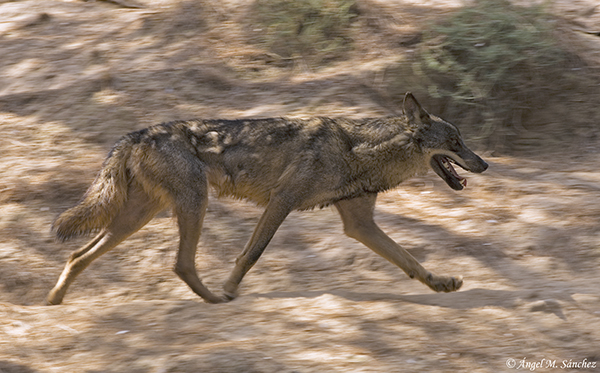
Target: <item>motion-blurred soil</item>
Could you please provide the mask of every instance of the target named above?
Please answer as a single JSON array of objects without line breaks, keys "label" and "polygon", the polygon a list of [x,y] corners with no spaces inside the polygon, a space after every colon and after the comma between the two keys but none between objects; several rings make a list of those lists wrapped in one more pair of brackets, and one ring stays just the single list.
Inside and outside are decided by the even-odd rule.
[{"label": "motion-blurred soil", "polygon": [[[510,364],[541,362],[538,371],[600,371],[600,183],[597,103],[600,91],[574,92],[552,110],[531,116],[511,152],[480,151],[491,167],[483,175],[469,175],[469,188],[455,193],[433,174],[412,181],[379,197],[376,217],[382,228],[435,273],[465,276],[465,285],[458,293],[436,294],[345,235],[334,209],[294,213],[286,220],[261,259],[244,280],[238,300],[217,306],[203,303],[172,272],[178,233],[168,211],[83,272],[67,295],[64,306],[44,307],[42,301],[57,279],[70,252],[85,243],[83,238],[59,244],[49,232],[52,220],[77,201],[93,179],[111,145],[125,133],[163,121],[192,118],[328,115],[357,117],[390,114],[389,105],[399,98],[384,98],[387,68],[413,52],[411,45],[427,22],[454,10],[459,4],[449,0],[411,1],[369,1],[356,24],[364,29],[348,59],[316,69],[299,59],[291,64],[249,42],[248,32],[260,32],[246,20],[248,3],[236,0],[216,1],[135,0],[95,1],[0,1],[0,372],[511,372]],[[198,272],[208,286],[218,292],[262,211],[244,201],[211,199],[198,255]],[[567,19],[569,36],[589,67],[578,73],[597,80],[600,63],[600,37],[588,32],[600,31],[600,10],[594,0],[556,1],[553,10]]]}]

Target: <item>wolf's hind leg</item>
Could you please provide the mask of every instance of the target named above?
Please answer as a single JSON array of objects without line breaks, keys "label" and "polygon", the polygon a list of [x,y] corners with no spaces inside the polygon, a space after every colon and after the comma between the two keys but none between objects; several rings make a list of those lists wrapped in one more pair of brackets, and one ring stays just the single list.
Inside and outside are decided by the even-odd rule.
[{"label": "wolf's hind leg", "polygon": [[50,292],[47,298],[47,304],[52,305],[56,305],[61,303],[69,287],[78,275],[94,260],[110,250],[148,223],[157,212],[161,210],[161,206],[158,202],[153,200],[142,190],[140,186],[132,185],[129,188],[127,201],[121,210],[108,226],[98,235],[86,245],[72,253],[57,283]]},{"label": "wolf's hind leg", "polygon": [[175,268],[175,273],[199,296],[209,303],[220,303],[226,300],[215,295],[206,288],[198,277],[195,265],[195,258],[202,225],[205,213],[207,202],[206,193],[204,196],[198,195],[197,198],[201,205],[190,208],[176,208],[178,223],[180,234],[180,241]]},{"label": "wolf's hind leg", "polygon": [[175,176],[164,181],[172,200],[180,234],[179,247],[174,271],[180,279],[188,285],[190,289],[208,303],[220,303],[226,301],[226,299],[215,295],[207,289],[198,276],[195,264],[197,249],[208,201],[208,182],[202,165],[197,159],[176,152],[171,154],[173,161],[171,173]]},{"label": "wolf's hind leg", "polygon": [[376,224],[373,219],[373,211],[376,199],[376,195],[374,194],[369,196],[352,199],[339,201],[335,205],[341,216],[344,226],[344,230],[346,234],[364,244],[375,252],[400,268],[411,278],[415,278],[437,292],[449,292],[456,291],[461,287],[463,282],[461,277],[438,276],[428,271],[411,255],[382,231]]}]

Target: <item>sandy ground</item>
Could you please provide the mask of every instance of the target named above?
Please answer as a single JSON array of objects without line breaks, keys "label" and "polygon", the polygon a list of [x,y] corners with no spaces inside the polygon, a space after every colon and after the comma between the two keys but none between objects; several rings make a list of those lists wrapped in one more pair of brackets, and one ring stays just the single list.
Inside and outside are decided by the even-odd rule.
[{"label": "sandy ground", "polygon": [[[202,302],[172,272],[178,233],[169,212],[162,213],[142,230],[83,272],[67,295],[64,306],[42,306],[70,252],[85,243],[85,238],[58,244],[48,228],[55,217],[78,200],[95,175],[109,147],[123,134],[161,121],[197,117],[239,117],[289,115],[371,116],[389,113],[364,85],[377,85],[383,70],[412,50],[393,41],[392,34],[410,40],[425,21],[455,9],[452,1],[381,1],[361,21],[373,28],[347,60],[316,70],[301,63],[281,69],[269,54],[247,41],[243,6],[235,0],[198,2],[150,1],[93,1],[0,1],[0,279],[0,372],[497,372],[519,370],[550,372],[600,371],[600,178],[596,112],[588,110],[598,96],[576,96],[569,102],[580,125],[568,128],[568,142],[541,129],[528,135],[552,141],[500,156],[491,151],[480,151],[491,167],[483,175],[468,175],[469,188],[454,193],[434,174],[416,179],[379,197],[376,216],[379,225],[429,269],[440,274],[463,275],[466,283],[458,293],[436,294],[345,235],[336,212],[331,209],[294,213],[287,219],[258,263],[244,279],[238,300],[213,306]],[[218,292],[260,216],[260,209],[242,201],[211,199],[198,255],[197,270],[208,287]],[[600,12],[591,1],[568,1],[557,8],[581,28],[600,29]],[[600,37],[578,33],[593,73],[593,60],[600,56]],[[565,128],[565,118],[556,117],[545,128]]]}]

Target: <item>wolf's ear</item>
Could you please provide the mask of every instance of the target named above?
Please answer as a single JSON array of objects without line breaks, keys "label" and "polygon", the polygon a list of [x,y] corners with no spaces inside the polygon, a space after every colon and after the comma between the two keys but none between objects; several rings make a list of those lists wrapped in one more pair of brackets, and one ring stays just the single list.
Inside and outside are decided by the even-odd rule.
[{"label": "wolf's ear", "polygon": [[422,126],[428,126],[430,121],[428,120],[430,119],[429,115],[422,107],[418,102],[411,92],[407,92],[404,99],[403,106],[403,113],[407,116],[408,122],[408,126],[416,128]]}]

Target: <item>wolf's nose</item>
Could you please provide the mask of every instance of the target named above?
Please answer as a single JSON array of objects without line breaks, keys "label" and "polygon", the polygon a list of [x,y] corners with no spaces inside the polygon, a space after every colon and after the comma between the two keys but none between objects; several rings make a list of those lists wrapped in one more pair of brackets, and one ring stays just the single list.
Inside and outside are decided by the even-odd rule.
[{"label": "wolf's nose", "polygon": [[483,160],[481,160],[482,164],[482,168],[481,172],[484,172],[489,167],[488,163]]}]

